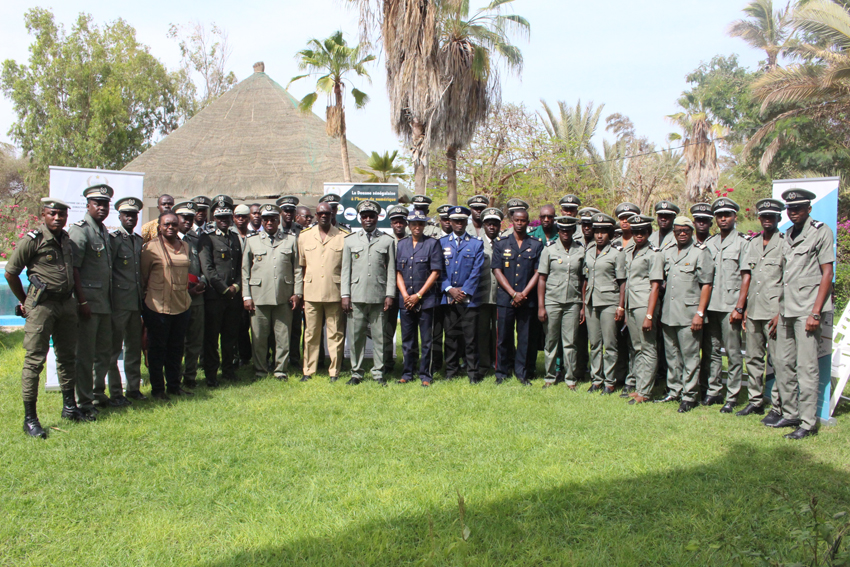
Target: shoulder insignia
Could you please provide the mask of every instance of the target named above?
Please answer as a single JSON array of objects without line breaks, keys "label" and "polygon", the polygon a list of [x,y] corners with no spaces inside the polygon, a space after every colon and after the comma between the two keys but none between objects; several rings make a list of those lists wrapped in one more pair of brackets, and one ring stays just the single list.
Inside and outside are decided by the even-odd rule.
[{"label": "shoulder insignia", "polygon": [[738,231],[738,235],[743,238],[747,241],[750,241],[754,238],[752,236],[739,232]]},{"label": "shoulder insignia", "polygon": [[623,251],[623,247],[619,244],[615,244],[617,243],[613,244],[612,243],[612,247],[622,252]]},{"label": "shoulder insignia", "polygon": [[655,246],[651,244],[648,244],[649,249],[656,252],[660,252],[661,250],[660,248]]},{"label": "shoulder insignia", "polygon": [[86,224],[84,220],[83,220],[73,223],[74,227],[75,226],[83,227]]},{"label": "shoulder insignia", "polygon": [[206,234],[210,235],[215,233],[216,231],[217,230],[213,227],[210,227],[203,230],[204,234]]},{"label": "shoulder insignia", "polygon": [[28,235],[31,239],[35,239],[41,232],[38,228],[27,233],[27,237]]},{"label": "shoulder insignia", "polygon": [[500,235],[496,237],[495,241],[500,241],[504,238]]},{"label": "shoulder insignia", "polygon": [[307,227],[302,229],[301,233],[304,233],[310,230],[315,226],[316,226],[316,223],[313,223]]},{"label": "shoulder insignia", "polygon": [[558,240],[551,240],[553,241],[549,241],[546,243],[545,244],[546,247],[552,246]]},{"label": "shoulder insignia", "polygon": [[819,228],[825,225],[824,224],[824,223],[820,221],[812,220],[811,221],[811,226],[813,226],[815,228]]},{"label": "shoulder insignia", "polygon": [[483,243],[483,239],[481,237],[477,236],[476,236],[471,237],[476,240],[482,241]]},{"label": "shoulder insignia", "polygon": [[121,232],[117,229],[111,232],[110,231],[110,236],[117,237],[121,236]]},{"label": "shoulder insignia", "polygon": [[703,243],[701,243],[695,242],[695,247],[697,247],[699,249],[707,249],[707,246]]},{"label": "shoulder insignia", "polygon": [[355,235],[354,234],[356,233],[351,232],[347,234],[346,233],[345,238]]},{"label": "shoulder insignia", "polygon": [[253,232],[249,234],[248,233],[247,238],[249,238],[261,235],[266,233],[257,232]]}]

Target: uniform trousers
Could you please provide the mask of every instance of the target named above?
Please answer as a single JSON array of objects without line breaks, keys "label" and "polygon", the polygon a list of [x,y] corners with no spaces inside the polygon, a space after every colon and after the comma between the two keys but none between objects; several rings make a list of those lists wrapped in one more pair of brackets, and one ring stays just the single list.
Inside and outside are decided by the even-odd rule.
[{"label": "uniform trousers", "polygon": [[[537,316],[537,309],[528,306],[514,307],[497,306],[497,339],[498,351],[496,365],[496,379],[505,379],[509,377],[512,367],[517,380],[527,380],[531,375],[530,368],[536,364],[536,344],[531,343],[530,329],[532,321]],[[516,345],[514,341],[514,332],[516,332]]]},{"label": "uniform trousers", "polygon": [[709,377],[711,370],[712,358],[715,352],[720,356],[720,341],[715,339],[707,329],[703,334],[701,342],[701,357],[698,375],[701,395],[707,394],[709,387]]},{"label": "uniform trousers", "polygon": [[461,303],[444,305],[445,354],[446,372],[446,379],[456,378],[460,371],[461,350],[464,350],[467,374],[470,380],[479,381],[478,368],[478,356],[475,342],[477,327],[478,308]]},{"label": "uniform trousers", "polygon": [[255,373],[264,375],[269,373],[267,354],[270,334],[274,334],[275,342],[274,375],[279,378],[285,376],[290,356],[290,329],[293,318],[293,312],[287,300],[278,305],[255,305],[256,310],[251,318],[251,330],[253,337],[253,362]]},{"label": "uniform trousers", "polygon": [[189,310],[178,314],[165,314],[156,312],[145,306],[143,313],[148,339],[148,355],[151,389],[152,393],[176,390],[180,387],[181,377],[181,364],[183,353],[186,329],[188,325],[190,314]]},{"label": "uniform trousers", "polygon": [[664,340],[667,363],[667,381],[668,395],[681,397],[682,401],[695,402],[699,396],[699,353],[703,330],[692,331],[690,326],[673,326],[663,325]]},{"label": "uniform trousers", "polygon": [[[777,366],[776,339],[769,337],[769,320],[754,320],[748,317],[745,341],[746,347],[746,366],[748,374],[748,385],[749,403],[759,406],[764,405],[765,373],[766,369],[765,354],[767,354],[772,365]],[[781,404],[776,380],[774,380],[771,396],[771,405],[776,411],[781,411]]]},{"label": "uniform trousers", "polygon": [[395,366],[395,358],[396,352],[395,345],[393,341],[395,337],[399,319],[399,302],[397,299],[390,309],[385,312],[384,347],[384,373],[388,373],[393,371]]},{"label": "uniform trousers", "polygon": [[139,392],[141,381],[142,318],[140,310],[114,310],[112,314],[112,353],[108,373],[109,397],[121,397],[123,393],[118,361],[123,349],[123,365],[127,392]]},{"label": "uniform trousers", "polygon": [[[244,310],[242,300],[238,295],[231,298],[220,297],[215,299],[205,298],[204,311],[205,323],[204,334],[204,370],[206,379],[215,384],[219,367],[221,367],[223,379],[235,379],[234,354],[242,314]],[[219,358],[219,342],[221,349],[221,358]]]},{"label": "uniform trousers", "polygon": [[190,308],[190,316],[185,339],[184,350],[183,383],[188,387],[195,387],[197,378],[198,362],[203,350],[205,327],[205,310],[204,303],[196,304],[193,303]]},{"label": "uniform trousers", "polygon": [[77,302],[73,297],[63,300],[44,300],[35,307],[28,307],[24,328],[24,336],[22,345],[25,351],[22,373],[22,396],[24,402],[35,402],[38,396],[39,386],[39,377],[44,367],[52,336],[60,388],[62,391],[73,390],[75,385],[75,361],[77,337]]},{"label": "uniform trousers", "polygon": [[725,401],[729,403],[736,403],[740,392],[743,378],[742,327],[740,323],[733,324],[729,322],[730,313],[715,311],[709,311],[707,317],[708,331],[711,335],[713,343],[718,343],[712,347],[710,373],[707,395],[714,396],[722,395],[723,390],[722,377],[722,355],[719,347],[724,348],[728,359],[727,376],[727,391]]},{"label": "uniform trousers", "polygon": [[383,309],[383,303],[356,303],[352,302],[351,331],[352,344],[350,350],[352,379],[362,380],[365,374],[364,363],[366,347],[367,331],[371,329],[371,336],[373,344],[373,366],[371,372],[373,380],[379,380],[383,379],[384,335],[385,313]]},{"label": "uniform trousers", "polygon": [[[590,355],[592,383],[598,386],[604,385],[609,388],[614,388],[617,382],[616,368],[619,354],[618,349],[618,327],[622,324],[615,321],[618,305],[607,305],[605,306],[588,306],[586,310],[590,346],[591,350]],[[623,352],[623,356],[627,356],[627,352]]]},{"label": "uniform trousers", "polygon": [[237,341],[239,362],[244,362],[252,359],[252,353],[253,353],[251,337],[249,331],[252,327],[250,314],[243,309],[240,318],[238,337]]},{"label": "uniform trousers", "polygon": [[[412,380],[417,374],[416,370],[417,362],[419,367],[418,376],[423,381],[432,379],[432,374],[430,366],[433,318],[434,317],[435,307],[411,311],[404,309],[400,309],[401,330],[402,334],[403,368],[402,379]],[[421,338],[421,352],[418,346]]]},{"label": "uniform trousers", "polygon": [[635,378],[635,392],[644,397],[650,397],[655,381],[657,369],[657,334],[656,323],[650,331],[643,331],[643,324],[648,310],[644,307],[627,310],[627,322],[632,349],[634,356],[631,366],[631,372]]},{"label": "uniform trousers", "polygon": [[617,345],[618,357],[614,372],[615,378],[617,383],[623,383],[627,386],[635,387],[636,377],[634,373],[634,362],[635,352],[632,345],[629,328],[622,329],[622,325],[618,325],[617,330]]},{"label": "uniform trousers", "polygon": [[330,359],[329,372],[330,377],[338,377],[342,366],[344,343],[345,315],[339,302],[312,302],[306,301],[304,305],[305,322],[304,333],[304,340],[303,375],[311,376],[317,372],[319,354],[322,348],[321,340],[323,323],[326,329],[327,344]]},{"label": "uniform trousers", "polygon": [[443,366],[444,323],[445,313],[447,305],[442,304],[435,307],[435,311],[433,319],[432,344],[431,351],[431,363],[430,367],[432,373],[441,371]]},{"label": "uniform trousers", "polygon": [[821,341],[822,325],[813,333],[807,332],[805,328],[808,315],[797,317],[785,317],[780,315],[776,347],[778,361],[776,374],[783,416],[788,419],[801,419],[803,428],[810,430],[817,428],[818,424],[817,412],[819,376],[818,349]]},{"label": "uniform trousers", "polygon": [[587,320],[579,325],[577,339],[576,381],[583,381],[587,379],[589,362],[589,341]]},{"label": "uniform trousers", "polygon": [[292,319],[289,348],[289,358],[293,367],[302,368],[302,359],[301,355],[302,341],[302,334],[304,326],[305,313],[303,308],[299,307],[298,309],[292,311]]},{"label": "uniform trousers", "polygon": [[93,403],[96,398],[102,400],[106,397],[105,392],[105,378],[108,372],[112,348],[112,321],[111,314],[93,314],[87,319],[79,318],[78,324],[75,373],[77,400],[78,406],[85,410],[93,409]]},{"label": "uniform trousers", "polygon": [[547,318],[545,335],[546,339],[546,345],[544,350],[545,364],[545,382],[554,384],[558,375],[558,357],[562,351],[563,371],[567,385],[572,386],[576,384],[577,345],[578,325],[582,303],[571,303],[569,304],[556,304],[546,305]]},{"label": "uniform trousers", "polygon": [[482,377],[489,372],[494,369],[496,357],[497,313],[497,308],[495,304],[485,304],[478,307],[476,347],[479,355],[479,370]]}]

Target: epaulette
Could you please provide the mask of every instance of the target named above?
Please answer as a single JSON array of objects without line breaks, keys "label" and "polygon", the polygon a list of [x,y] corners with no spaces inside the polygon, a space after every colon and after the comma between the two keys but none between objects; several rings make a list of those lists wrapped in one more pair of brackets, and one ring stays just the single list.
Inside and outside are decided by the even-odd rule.
[{"label": "epaulette", "polygon": [[355,234],[354,232],[350,232],[349,234],[346,234],[345,238],[346,238]]},{"label": "epaulette", "polygon": [[704,242],[706,242],[716,237],[718,237],[718,233],[710,235],[708,238],[706,238]]},{"label": "epaulette", "polygon": [[547,247],[551,246],[557,242],[558,242],[557,238],[556,240],[549,241],[544,245]]},{"label": "epaulette", "polygon": [[346,234],[346,236],[353,234],[353,230],[352,232],[350,229],[343,227],[338,227],[340,231]]},{"label": "epaulette", "polygon": [[696,242],[693,244],[699,249],[707,249],[707,247],[704,243],[700,243]]},{"label": "epaulette", "polygon": [[753,236],[747,235],[743,233],[739,232],[738,231],[738,235],[745,239],[747,241],[751,241],[753,238]]},{"label": "epaulette", "polygon": [[495,241],[501,241],[503,238],[504,237],[500,235],[496,237]]},{"label": "epaulette", "polygon": [[825,225],[824,224],[824,223],[820,221],[812,220],[811,221],[811,226],[813,226],[815,228],[819,228]]},{"label": "epaulette", "polygon": [[38,229],[35,229],[27,233],[27,237],[28,236],[32,239],[34,239],[42,232]]},{"label": "epaulette", "polygon": [[542,242],[542,240],[540,238],[529,235],[529,237],[533,240],[537,240],[538,242]]},{"label": "epaulette", "polygon": [[262,233],[258,231],[250,233],[249,233],[246,238],[249,238],[260,235]]},{"label": "epaulette", "polygon": [[216,231],[215,227],[209,227],[203,230],[204,234],[214,234]]},{"label": "epaulette", "polygon": [[648,245],[651,250],[656,252],[660,252],[661,250],[660,248],[655,246],[650,243]]},{"label": "epaulette", "polygon": [[303,228],[301,232],[302,234],[310,230],[315,226],[316,226],[316,223],[313,223],[307,227]]},{"label": "epaulette", "polygon": [[74,222],[73,225],[81,227],[85,226],[85,220]]},{"label": "epaulette", "polygon": [[617,243],[613,244],[612,243],[612,248],[613,247],[619,251],[623,252],[623,247],[619,244],[615,244]]}]

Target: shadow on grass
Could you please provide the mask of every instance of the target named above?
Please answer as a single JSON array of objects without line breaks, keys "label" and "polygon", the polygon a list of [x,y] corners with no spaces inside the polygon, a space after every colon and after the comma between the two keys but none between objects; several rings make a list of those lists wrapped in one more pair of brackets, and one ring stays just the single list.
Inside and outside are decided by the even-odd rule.
[{"label": "shadow on grass", "polygon": [[[279,533],[280,545],[247,549],[204,565],[210,567],[241,565],[445,565],[449,564],[492,565],[580,565],[735,564],[737,555],[751,550],[788,560],[797,557],[789,531],[798,526],[790,516],[776,509],[784,503],[771,488],[786,491],[795,502],[816,493],[823,511],[830,514],[847,509],[850,498],[847,465],[835,466],[813,462],[808,454],[791,445],[772,450],[739,443],[715,462],[702,466],[682,466],[662,473],[636,474],[634,478],[560,484],[539,491],[483,501],[466,495],[464,524],[470,528],[469,539],[464,542],[457,499],[450,488],[445,504],[415,513],[351,523],[336,532],[319,518],[314,522],[328,533],[289,541],[286,533]],[[359,511],[351,509],[349,517],[357,517]],[[410,498],[417,496],[412,484]]]}]

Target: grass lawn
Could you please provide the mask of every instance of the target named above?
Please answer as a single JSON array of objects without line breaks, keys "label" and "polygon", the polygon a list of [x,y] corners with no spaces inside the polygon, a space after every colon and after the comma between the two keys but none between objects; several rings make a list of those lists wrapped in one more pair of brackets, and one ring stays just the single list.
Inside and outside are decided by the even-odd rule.
[{"label": "grass lawn", "polygon": [[[26,438],[21,429],[20,371],[23,355],[20,332],[0,336],[0,412],[2,416],[0,488],[0,565],[182,565],[205,566],[254,565],[735,565],[737,555],[752,550],[790,561],[808,557],[793,548],[792,530],[798,526],[772,488],[787,492],[795,503],[815,494],[827,515],[850,509],[850,448],[847,415],[812,439],[794,443],[758,423],[758,418],[720,415],[718,406],[680,415],[675,404],[628,406],[623,399],[573,392],[562,386],[547,390],[521,387],[516,381],[497,387],[491,378],[475,388],[460,380],[424,389],[415,384],[382,388],[370,382],[353,388],[318,375],[308,384],[267,379],[249,383],[250,370],[241,371],[242,382],[215,390],[197,388],[195,397],[166,403],[150,401],[103,413],[95,424],[78,424],[60,421],[61,395],[42,392],[39,407],[42,425],[59,427],[47,441]],[[464,498],[462,524],[457,494]]]}]

